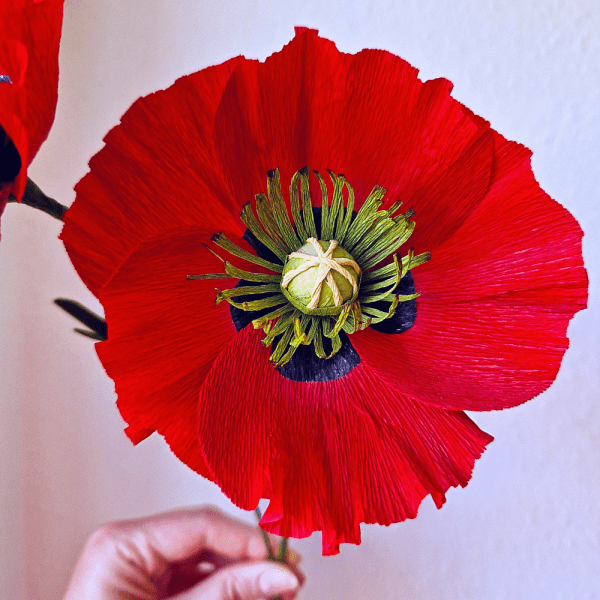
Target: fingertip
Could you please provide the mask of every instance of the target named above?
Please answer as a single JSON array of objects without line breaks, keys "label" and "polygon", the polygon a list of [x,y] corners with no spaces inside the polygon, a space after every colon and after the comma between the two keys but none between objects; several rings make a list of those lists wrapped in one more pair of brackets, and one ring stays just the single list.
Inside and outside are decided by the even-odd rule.
[{"label": "fingertip", "polygon": [[300,582],[297,576],[289,569],[279,564],[270,563],[260,575],[258,583],[261,592],[269,596],[293,592],[299,588]]}]

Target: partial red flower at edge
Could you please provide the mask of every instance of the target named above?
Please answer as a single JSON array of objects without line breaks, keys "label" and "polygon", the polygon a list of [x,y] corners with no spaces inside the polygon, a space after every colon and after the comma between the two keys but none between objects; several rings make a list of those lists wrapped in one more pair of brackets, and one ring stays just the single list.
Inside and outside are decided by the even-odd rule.
[{"label": "partial red flower at edge", "polygon": [[58,94],[58,55],[63,13],[63,0],[12,0],[0,2],[0,22],[4,25],[0,43],[0,216],[11,193],[20,201],[27,181],[27,167],[32,161],[49,132],[54,119]]},{"label": "partial red flower at edge", "polygon": [[[415,517],[421,500],[429,494],[440,508],[450,487],[468,484],[474,464],[492,438],[480,430],[461,410],[497,410],[523,403],[545,390],[554,380],[567,345],[566,328],[573,315],[587,304],[587,279],[581,255],[581,229],[569,213],[540,189],[531,171],[529,150],[504,138],[450,96],[451,85],[447,80],[420,81],[413,66],[386,51],[368,50],[349,56],[311,30],[298,29],[295,39],[263,63],[239,58],[179,79],[172,87],[138,100],[105,139],[106,145],[90,162],[90,172],[76,185],[77,199],[66,215],[62,238],[78,273],[105,306],[109,340],[97,345],[98,354],[116,386],[119,408],[135,444],[157,430],[183,462],[216,483],[235,504],[250,511],[262,497],[271,501],[261,523],[267,531],[297,538],[322,530],[324,554],[336,553],[341,542],[360,543],[360,522],[388,524]],[[398,199],[415,212],[416,229],[399,253],[431,251],[432,259],[407,273],[394,293],[422,293],[418,299],[400,303],[390,319],[345,336],[338,354],[330,359],[316,358],[311,346],[300,346],[288,364],[278,369],[268,359],[273,350],[260,344],[265,334],[250,324],[253,314],[215,301],[215,288],[232,287],[223,280],[186,281],[186,275],[220,273],[224,267],[209,249],[215,250],[239,269],[257,271],[251,253],[272,262],[238,217],[245,202],[265,190],[265,174],[275,167],[286,186],[307,165],[320,172],[343,173],[354,189],[356,212],[377,183],[387,190],[385,209]],[[218,231],[248,253],[248,262],[227,254],[210,241]],[[309,183],[313,207],[320,206],[319,187],[313,177]]]}]

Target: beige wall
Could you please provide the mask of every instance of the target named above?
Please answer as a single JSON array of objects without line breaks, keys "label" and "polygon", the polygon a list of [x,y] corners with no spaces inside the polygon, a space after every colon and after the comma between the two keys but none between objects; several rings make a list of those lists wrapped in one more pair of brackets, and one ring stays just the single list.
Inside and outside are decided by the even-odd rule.
[{"label": "beige wall", "polygon": [[[538,400],[504,413],[475,415],[475,421],[497,438],[475,469],[474,479],[465,490],[452,490],[441,512],[426,500],[416,521],[390,527],[363,527],[363,546],[343,548],[340,557],[321,558],[318,536],[295,544],[304,553],[308,584],[302,598],[395,600],[600,598],[600,498],[598,272],[600,268],[598,175],[600,162],[600,4],[595,0],[494,1],[490,0],[375,0],[371,2],[255,1],[67,0],[61,60],[60,97],[55,127],[31,169],[32,177],[50,194],[69,205],[74,184],[86,171],[87,159],[101,147],[102,137],[135,98],[171,83],[178,76],[237,55],[264,58],[293,37],[293,24],[313,25],[347,51],[381,46],[403,56],[421,69],[424,78],[446,76],[455,82],[455,95],[509,137],[534,148],[534,170],[543,187],[572,211],[588,233],[583,248],[592,281],[589,311],[579,314],[569,328],[571,344],[555,385]],[[77,278],[57,238],[61,224],[26,207],[9,205],[3,218],[0,255],[0,591],[11,600],[59,599],[83,539],[101,522],[194,503],[211,502],[239,515],[213,484],[206,483],[177,462],[157,435],[134,449],[123,434],[112,385],[95,356],[92,342],[70,332],[74,323],[50,303],[57,296],[72,297],[100,311],[98,304]]]}]

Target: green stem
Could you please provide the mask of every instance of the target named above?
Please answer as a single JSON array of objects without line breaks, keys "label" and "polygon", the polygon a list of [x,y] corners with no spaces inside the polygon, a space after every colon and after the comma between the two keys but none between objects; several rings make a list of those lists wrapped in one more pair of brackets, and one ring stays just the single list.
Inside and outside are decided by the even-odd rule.
[{"label": "green stem", "polygon": [[[55,218],[62,221],[68,208],[55,200],[49,197],[28,177],[21,203],[31,206],[46,213]],[[17,202],[17,200],[12,194],[7,201],[12,202]]]},{"label": "green stem", "polygon": [[[283,563],[287,563],[287,554],[288,538],[282,538],[276,557],[273,553],[268,535],[260,526],[260,521],[262,518],[262,514],[258,505],[254,511],[259,522],[259,528],[262,534],[266,546],[268,558],[270,560]],[[274,600],[282,600],[280,595],[271,599]]]},{"label": "green stem", "polygon": [[267,551],[268,559],[271,560],[275,560],[270,543],[268,535],[266,531],[260,527],[260,521],[262,518],[262,514],[259,507],[257,505],[255,512],[257,519],[259,523],[259,528],[263,537]]}]

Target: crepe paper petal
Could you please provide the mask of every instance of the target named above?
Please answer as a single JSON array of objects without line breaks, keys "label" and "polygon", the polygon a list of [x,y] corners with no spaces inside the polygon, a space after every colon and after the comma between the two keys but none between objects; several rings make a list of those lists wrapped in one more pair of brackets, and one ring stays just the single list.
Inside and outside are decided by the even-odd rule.
[{"label": "crepe paper petal", "polygon": [[1,158],[4,163],[8,159],[15,167],[5,181],[0,181],[0,215],[11,192],[20,202],[27,180],[27,168],[37,153],[41,145],[48,135],[54,119],[58,93],[58,55],[63,13],[63,0],[8,0],[0,3],[0,21],[3,25],[3,33],[0,39],[0,141],[2,141]]},{"label": "crepe paper petal", "polygon": [[585,307],[588,283],[581,252],[582,230],[570,213],[546,194],[535,180],[530,163],[531,151],[518,144],[506,140],[495,132],[493,180],[485,199],[456,233],[435,251],[435,258],[414,272],[418,289],[428,291],[420,298],[420,302],[453,302],[523,290],[565,287],[571,291],[571,310],[572,314]]},{"label": "crepe paper petal", "polygon": [[422,499],[432,493],[440,506],[449,487],[467,484],[475,462],[492,438],[477,428],[466,415],[422,404],[385,385],[366,367],[359,365],[344,378],[331,382],[305,385],[283,378],[268,361],[268,350],[262,347],[260,335],[250,328],[239,332],[217,359],[201,390],[199,408],[199,439],[216,482],[239,507],[251,510],[263,496],[272,499],[261,523],[266,530],[283,536],[304,537],[317,530],[337,532],[335,542],[324,540],[324,553],[337,553],[340,542],[360,543],[360,522],[388,524],[415,517]]},{"label": "crepe paper petal", "polygon": [[[76,186],[77,197],[83,200],[73,204],[65,217],[66,225],[61,236],[75,267],[90,290],[97,294],[133,249],[145,239],[171,229],[199,225],[212,228],[212,232],[228,231],[242,235],[245,229],[239,220],[239,210],[231,204],[221,173],[215,166],[212,132],[215,113],[223,88],[240,59],[233,59],[223,64],[177,80],[167,91],[159,91],[135,102],[122,118],[121,123],[107,134],[104,147],[90,162],[90,172]],[[190,202],[190,197],[201,201]]]},{"label": "crepe paper petal", "polygon": [[418,302],[418,315],[415,325],[406,333],[396,336],[385,336],[368,329],[353,337],[352,342],[366,366],[373,368],[381,377],[402,391],[419,399],[447,409],[485,411],[512,407],[529,400],[547,389],[556,376],[568,344],[565,331],[576,307],[584,308],[584,300],[575,305],[571,290],[559,291],[547,289],[512,293],[499,296],[454,303],[438,303]]},{"label": "crepe paper petal", "polygon": [[156,429],[181,459],[204,476],[210,478],[197,444],[196,418],[198,391],[216,356],[236,332],[230,318],[227,305],[215,306],[215,280],[191,281],[185,279],[191,268],[193,274],[222,271],[222,263],[202,244],[209,241],[211,232],[197,227],[182,231],[178,230],[164,233],[146,241],[136,248],[101,292],[99,297],[104,306],[109,327],[109,340],[97,345],[98,354],[109,375],[114,379],[119,398],[118,405],[120,412],[129,425],[127,432],[134,442]]},{"label": "crepe paper petal", "polygon": [[[327,168],[337,168],[330,163],[318,165],[310,162],[309,147],[312,143],[312,120],[320,117],[313,105],[321,98],[319,86],[330,72],[343,68],[340,54],[333,43],[317,36],[313,30],[298,32],[293,41],[262,63],[246,60],[239,65],[224,90],[215,119],[215,139],[220,165],[227,178],[230,189],[239,206],[259,192],[265,191],[264,176],[268,169],[279,168],[282,181],[290,181],[293,173],[308,164],[325,172]],[[325,74],[319,72],[318,62],[326,68]]]}]

